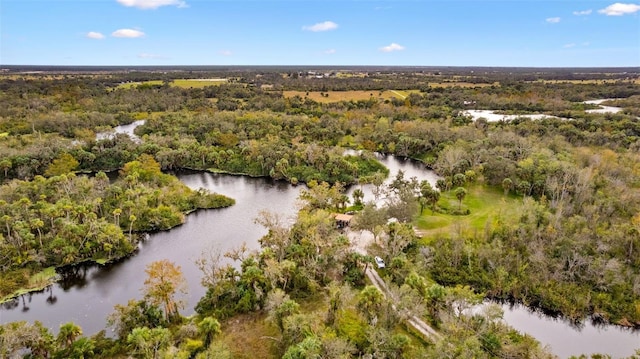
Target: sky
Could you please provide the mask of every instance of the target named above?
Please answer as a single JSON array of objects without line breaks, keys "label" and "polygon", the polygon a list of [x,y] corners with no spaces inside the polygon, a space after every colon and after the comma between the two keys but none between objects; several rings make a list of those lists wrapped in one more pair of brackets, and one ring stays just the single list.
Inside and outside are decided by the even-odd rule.
[{"label": "sky", "polygon": [[286,0],[0,0],[0,64],[9,65],[355,65],[412,66],[597,67],[640,67],[640,2],[560,0],[551,1],[533,0]]}]

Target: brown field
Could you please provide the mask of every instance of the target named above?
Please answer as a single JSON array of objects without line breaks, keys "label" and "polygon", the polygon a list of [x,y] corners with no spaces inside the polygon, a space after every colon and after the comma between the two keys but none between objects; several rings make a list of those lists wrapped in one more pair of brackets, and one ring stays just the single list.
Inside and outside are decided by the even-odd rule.
[{"label": "brown field", "polygon": [[229,348],[235,358],[243,359],[272,358],[276,357],[275,352],[277,342],[273,339],[278,337],[278,329],[273,325],[268,324],[265,320],[265,315],[253,313],[234,316],[222,325],[222,335],[218,339]]}]

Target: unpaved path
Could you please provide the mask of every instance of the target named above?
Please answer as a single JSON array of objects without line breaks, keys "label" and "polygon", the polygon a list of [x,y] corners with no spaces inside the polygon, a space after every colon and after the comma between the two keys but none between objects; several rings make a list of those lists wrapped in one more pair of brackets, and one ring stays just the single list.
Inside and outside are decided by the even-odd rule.
[{"label": "unpaved path", "polygon": [[[374,238],[370,232],[364,231],[352,231],[347,228],[347,235],[350,240],[353,250],[361,254],[367,254],[367,247],[373,242]],[[425,338],[434,342],[442,339],[442,336],[434,329],[418,317],[414,315],[408,319],[408,323]],[[376,271],[372,268],[368,267],[365,273],[374,286],[375,286],[388,298],[393,302],[397,302],[397,300],[389,290],[385,283]],[[395,304],[393,306],[394,310],[396,310]]]}]

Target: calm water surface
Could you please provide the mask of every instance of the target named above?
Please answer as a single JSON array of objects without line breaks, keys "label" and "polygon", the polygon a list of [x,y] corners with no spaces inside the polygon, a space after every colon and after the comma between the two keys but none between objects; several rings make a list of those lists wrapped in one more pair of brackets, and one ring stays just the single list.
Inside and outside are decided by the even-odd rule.
[{"label": "calm water surface", "polygon": [[181,266],[188,283],[189,292],[183,314],[191,314],[196,303],[206,292],[200,284],[201,274],[194,262],[206,249],[218,249],[225,252],[246,242],[249,248],[258,248],[258,239],[267,232],[263,227],[252,222],[264,208],[292,218],[296,211],[295,203],[302,186],[294,187],[287,183],[253,178],[205,173],[179,174],[180,179],[191,188],[205,188],[234,198],[237,202],[234,206],[222,209],[197,211],[189,215],[185,224],[168,231],[151,234],[141,245],[137,254],[120,262],[102,267],[94,265],[80,266],[67,275],[68,279],[52,286],[51,290],[26,296],[5,305],[0,311],[0,319],[2,323],[21,320],[33,321],[38,320],[56,332],[61,324],[72,321],[81,326],[85,335],[91,335],[104,328],[105,319],[116,304],[125,304],[129,299],[142,298],[141,290],[146,275],[144,269],[150,263],[157,260],[168,259]]}]

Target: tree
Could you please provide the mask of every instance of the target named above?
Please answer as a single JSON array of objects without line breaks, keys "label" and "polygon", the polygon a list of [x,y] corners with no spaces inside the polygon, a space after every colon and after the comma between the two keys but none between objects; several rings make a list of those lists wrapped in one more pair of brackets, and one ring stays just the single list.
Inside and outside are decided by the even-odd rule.
[{"label": "tree", "polygon": [[459,202],[459,211],[461,208],[461,203],[465,197],[466,197],[467,193],[466,189],[462,187],[457,187],[454,193]]},{"label": "tree", "polygon": [[25,349],[29,350],[34,357],[43,358],[47,358],[54,347],[54,338],[48,330],[41,322],[36,321],[32,324],[22,321],[0,325],[0,357],[5,358],[23,357]]},{"label": "tree", "polygon": [[502,186],[504,193],[505,197],[513,187],[513,182],[510,178],[506,177],[502,182]]},{"label": "tree", "polygon": [[403,252],[410,246],[416,242],[417,238],[411,224],[407,223],[391,222],[386,227],[386,241],[385,246],[389,257],[393,258],[399,255]]},{"label": "tree", "polygon": [[198,329],[201,335],[204,336],[204,344],[207,348],[211,342],[213,338],[221,332],[221,326],[217,319],[210,317],[205,317],[198,325]]},{"label": "tree", "polygon": [[283,219],[279,214],[265,210],[262,210],[255,220],[255,223],[260,224],[268,230],[268,233],[259,240],[259,241],[263,249],[269,248],[275,253],[277,261],[282,261],[285,257],[286,251],[290,243],[289,230],[285,224]]},{"label": "tree", "polygon": [[378,316],[378,314],[384,303],[384,298],[383,293],[374,286],[368,285],[359,293],[357,307],[359,310],[371,324]]},{"label": "tree", "polygon": [[375,187],[371,190],[374,196],[375,201],[377,201],[383,193],[383,186],[386,175],[380,172],[376,172],[372,177],[371,180],[371,184]]},{"label": "tree", "polygon": [[423,206],[427,206],[431,209],[433,214],[435,210],[436,205],[440,197],[440,192],[432,187],[428,181],[422,181],[420,186],[421,200],[421,214],[423,209]]},{"label": "tree", "polygon": [[354,201],[354,205],[360,207],[358,206],[362,206],[362,200],[364,197],[364,193],[361,189],[357,188],[358,189],[355,189],[352,195]]},{"label": "tree", "polygon": [[380,233],[382,233],[384,224],[387,222],[387,217],[385,209],[378,209],[372,201],[365,204],[362,210],[358,212],[352,222],[351,227],[356,230],[366,230],[373,234],[374,238],[376,242]]},{"label": "tree", "polygon": [[144,327],[153,328],[163,326],[167,324],[164,319],[162,311],[158,306],[151,304],[144,300],[131,300],[125,305],[118,304],[114,307],[115,311],[107,317],[107,322],[108,326],[113,328],[113,331],[117,334],[120,339],[126,339],[127,335],[136,327]]},{"label": "tree", "polygon": [[269,313],[269,317],[274,321],[282,333],[284,330],[284,319],[299,312],[299,304],[293,300],[289,298],[289,296],[279,289],[276,289],[268,294],[267,303],[267,309]]},{"label": "tree", "polygon": [[45,176],[51,177],[60,175],[68,173],[73,171],[79,166],[79,162],[69,153],[63,153],[50,164],[45,172]]},{"label": "tree", "polygon": [[467,179],[465,175],[461,173],[456,173],[453,177],[452,182],[454,186],[462,186],[466,183]]},{"label": "tree", "polygon": [[76,338],[82,335],[82,329],[77,325],[71,322],[64,324],[60,326],[60,330],[56,340],[65,347],[69,348]]},{"label": "tree", "polygon": [[321,354],[322,344],[321,340],[315,335],[310,335],[305,338],[299,343],[289,347],[285,353],[282,358],[285,359],[303,359],[322,358]]},{"label": "tree", "polygon": [[387,198],[387,205],[386,205],[388,216],[394,218],[402,222],[410,222],[418,210],[418,198],[420,186],[415,176],[409,179],[404,179],[404,173],[400,170],[393,181],[389,185],[389,195]]},{"label": "tree", "polygon": [[82,359],[86,358],[90,358],[94,357],[95,343],[91,338],[82,337],[73,342],[70,348],[64,353],[66,358]]},{"label": "tree", "polygon": [[2,169],[4,173],[4,177],[6,178],[8,174],[8,172],[12,167],[12,163],[10,159],[6,159],[6,158],[0,161],[0,169]]},{"label": "tree", "polygon": [[146,327],[134,328],[127,338],[127,343],[131,344],[135,347],[135,352],[139,354],[144,358],[151,358],[155,359],[160,357],[160,351],[168,346],[171,336],[169,329],[165,328],[158,328],[150,329]]},{"label": "tree", "polygon": [[147,278],[144,283],[144,291],[145,297],[149,299],[154,305],[162,305],[164,310],[165,316],[167,320],[171,320],[178,316],[178,309],[182,306],[181,302],[176,300],[174,296],[178,292],[186,294],[186,281],[180,267],[167,260],[161,260],[149,264],[145,270],[147,274]]}]

